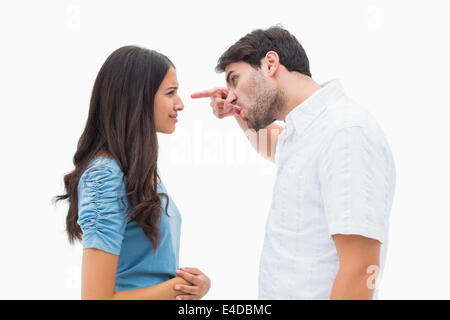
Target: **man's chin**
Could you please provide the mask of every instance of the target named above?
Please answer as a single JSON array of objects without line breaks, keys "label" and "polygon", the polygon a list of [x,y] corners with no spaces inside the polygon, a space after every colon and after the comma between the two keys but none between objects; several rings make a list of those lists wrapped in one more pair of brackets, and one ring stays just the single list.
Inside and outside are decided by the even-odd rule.
[{"label": "man's chin", "polygon": [[262,123],[253,123],[252,121],[248,121],[248,128],[256,131],[257,132],[262,129],[264,129],[275,121],[277,120],[275,118],[273,121],[269,121]]},{"label": "man's chin", "polygon": [[249,129],[257,132],[258,131],[261,129],[260,127],[256,125],[249,121],[247,121],[247,124]]}]

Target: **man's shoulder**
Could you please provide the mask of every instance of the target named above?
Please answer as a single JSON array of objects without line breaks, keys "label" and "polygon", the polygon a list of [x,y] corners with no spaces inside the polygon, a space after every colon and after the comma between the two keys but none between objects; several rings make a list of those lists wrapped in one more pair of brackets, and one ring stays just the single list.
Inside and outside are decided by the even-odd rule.
[{"label": "man's shoulder", "polygon": [[355,102],[349,98],[345,98],[331,107],[323,119],[326,119],[327,134],[324,135],[325,139],[323,145],[328,146],[332,143],[344,138],[346,143],[359,144],[367,150],[371,148],[381,154],[385,156],[387,160],[393,163],[393,158],[389,143],[383,130],[375,118],[368,109]]},{"label": "man's shoulder", "polygon": [[381,130],[377,121],[367,108],[349,98],[350,97],[345,96],[329,107],[324,115],[323,120],[325,120],[327,124],[328,130],[336,132],[346,128],[357,127],[363,128],[367,131],[376,134]]}]

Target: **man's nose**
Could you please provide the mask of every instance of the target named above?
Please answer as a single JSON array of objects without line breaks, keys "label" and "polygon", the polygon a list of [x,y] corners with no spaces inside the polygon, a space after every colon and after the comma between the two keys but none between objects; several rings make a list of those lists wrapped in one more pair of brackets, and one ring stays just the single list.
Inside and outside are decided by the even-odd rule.
[{"label": "man's nose", "polygon": [[231,104],[235,104],[237,99],[236,96],[232,90],[230,90],[228,94],[226,99],[225,100],[225,105]]}]

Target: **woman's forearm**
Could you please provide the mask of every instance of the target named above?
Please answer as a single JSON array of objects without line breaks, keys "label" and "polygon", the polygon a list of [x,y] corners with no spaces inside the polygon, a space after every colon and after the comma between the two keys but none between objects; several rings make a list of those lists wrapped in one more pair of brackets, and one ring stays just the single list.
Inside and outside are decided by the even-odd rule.
[{"label": "woman's forearm", "polygon": [[174,289],[175,284],[181,284],[190,285],[189,282],[180,277],[174,277],[174,278],[158,284],[148,287],[130,290],[119,291],[115,292],[112,298],[114,300],[174,300],[176,296],[183,293]]}]

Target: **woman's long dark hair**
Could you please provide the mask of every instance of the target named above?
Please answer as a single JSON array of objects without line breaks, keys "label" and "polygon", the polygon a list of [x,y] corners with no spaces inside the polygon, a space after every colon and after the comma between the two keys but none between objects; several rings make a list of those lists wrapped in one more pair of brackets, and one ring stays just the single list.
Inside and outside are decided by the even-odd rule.
[{"label": "woman's long dark hair", "polygon": [[[127,216],[140,225],[155,250],[160,242],[160,231],[158,225],[161,214],[161,202],[160,195],[167,195],[157,193],[157,170],[158,144],[154,119],[154,97],[159,87],[170,67],[174,67],[173,63],[165,56],[155,51],[134,46],[126,46],[118,49],[109,56],[98,73],[91,96],[89,114],[85,128],[78,142],[78,146],[73,158],[75,169],[63,177],[66,194],[55,196],[56,201],[68,199],[69,203],[69,209],[66,220],[66,230],[71,244],[76,240],[82,240],[82,231],[77,222],[78,218],[78,185],[80,178],[92,158],[101,152],[106,152],[118,162],[126,179],[126,197],[130,206],[127,209]],[[165,205],[167,213],[168,200]]]}]

